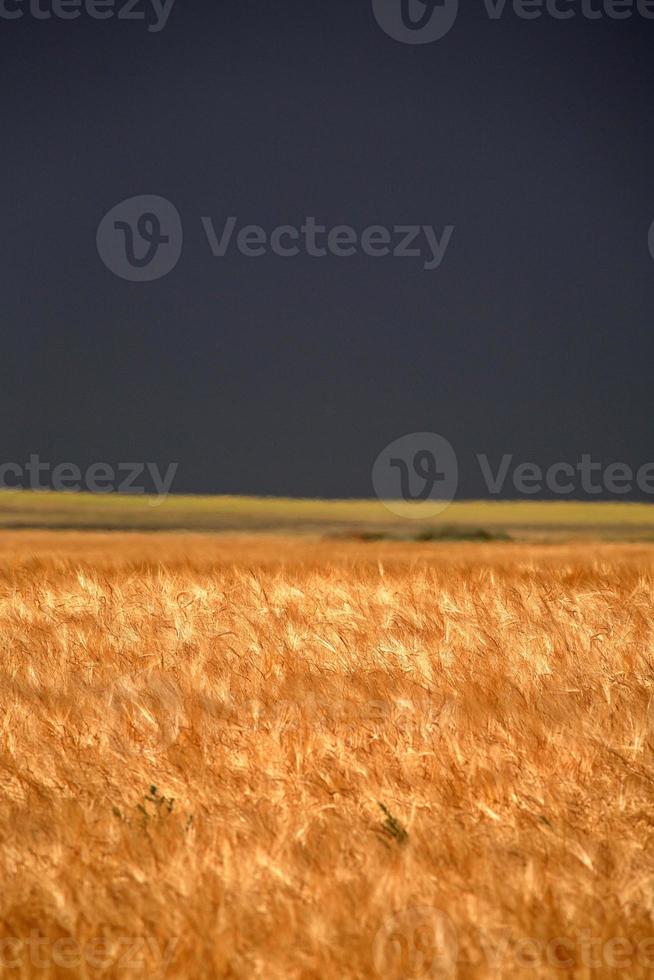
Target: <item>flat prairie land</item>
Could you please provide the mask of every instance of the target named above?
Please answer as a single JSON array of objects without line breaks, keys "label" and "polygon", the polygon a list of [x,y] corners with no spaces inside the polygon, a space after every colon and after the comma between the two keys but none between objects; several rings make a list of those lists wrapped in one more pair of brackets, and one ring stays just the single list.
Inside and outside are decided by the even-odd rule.
[{"label": "flat prairie land", "polygon": [[517,500],[455,501],[433,517],[433,503],[392,502],[390,507],[380,500],[321,500],[217,496],[161,496],[0,490],[0,529],[108,530],[267,533],[384,537],[408,539],[429,535],[436,539],[506,535],[519,539],[539,540],[578,537],[654,541],[654,503],[557,501]]},{"label": "flat prairie land", "polygon": [[644,543],[425,543],[337,540],[282,535],[120,534],[7,531],[0,533],[0,873],[0,975],[23,977],[344,978],[644,978],[654,976],[654,546]]}]

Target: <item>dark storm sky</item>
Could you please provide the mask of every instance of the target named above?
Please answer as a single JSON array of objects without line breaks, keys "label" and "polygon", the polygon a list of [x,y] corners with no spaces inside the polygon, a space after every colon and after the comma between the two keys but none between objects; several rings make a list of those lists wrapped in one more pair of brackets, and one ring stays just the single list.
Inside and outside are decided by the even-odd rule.
[{"label": "dark storm sky", "polygon": [[[492,22],[481,4],[465,1],[452,32],[435,43],[415,46],[395,42],[379,28],[368,0],[178,0],[163,31],[151,34],[141,22],[0,19],[2,102],[2,345],[0,397],[2,459],[23,462],[32,452],[53,463],[136,460],[180,463],[174,491],[370,497],[370,466],[383,446],[405,433],[431,430],[447,437],[460,455],[460,497],[485,494],[474,453],[542,462],[576,461],[582,453],[637,465],[654,459],[652,396],[654,337],[654,262],[648,250],[648,230],[654,219],[654,21],[520,20],[509,12]],[[455,233],[440,269],[425,272],[419,260],[346,258],[212,256],[199,218],[209,215],[219,227],[232,214],[243,224],[300,225],[308,214],[332,225],[453,224]],[[159,194],[175,204],[184,224],[184,249],[177,268],[159,282],[131,283],[114,276],[100,261],[95,242],[99,221],[116,203],[139,194]]]}]

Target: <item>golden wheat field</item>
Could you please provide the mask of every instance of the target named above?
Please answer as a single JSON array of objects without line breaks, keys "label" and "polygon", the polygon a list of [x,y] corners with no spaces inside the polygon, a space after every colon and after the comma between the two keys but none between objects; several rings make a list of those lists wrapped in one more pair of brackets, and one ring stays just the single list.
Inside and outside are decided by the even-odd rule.
[{"label": "golden wheat field", "polygon": [[1,824],[0,961],[3,977],[338,978],[649,977],[654,975],[654,546],[643,544],[368,543],[285,537],[8,532],[0,534],[1,739],[0,774]]}]

